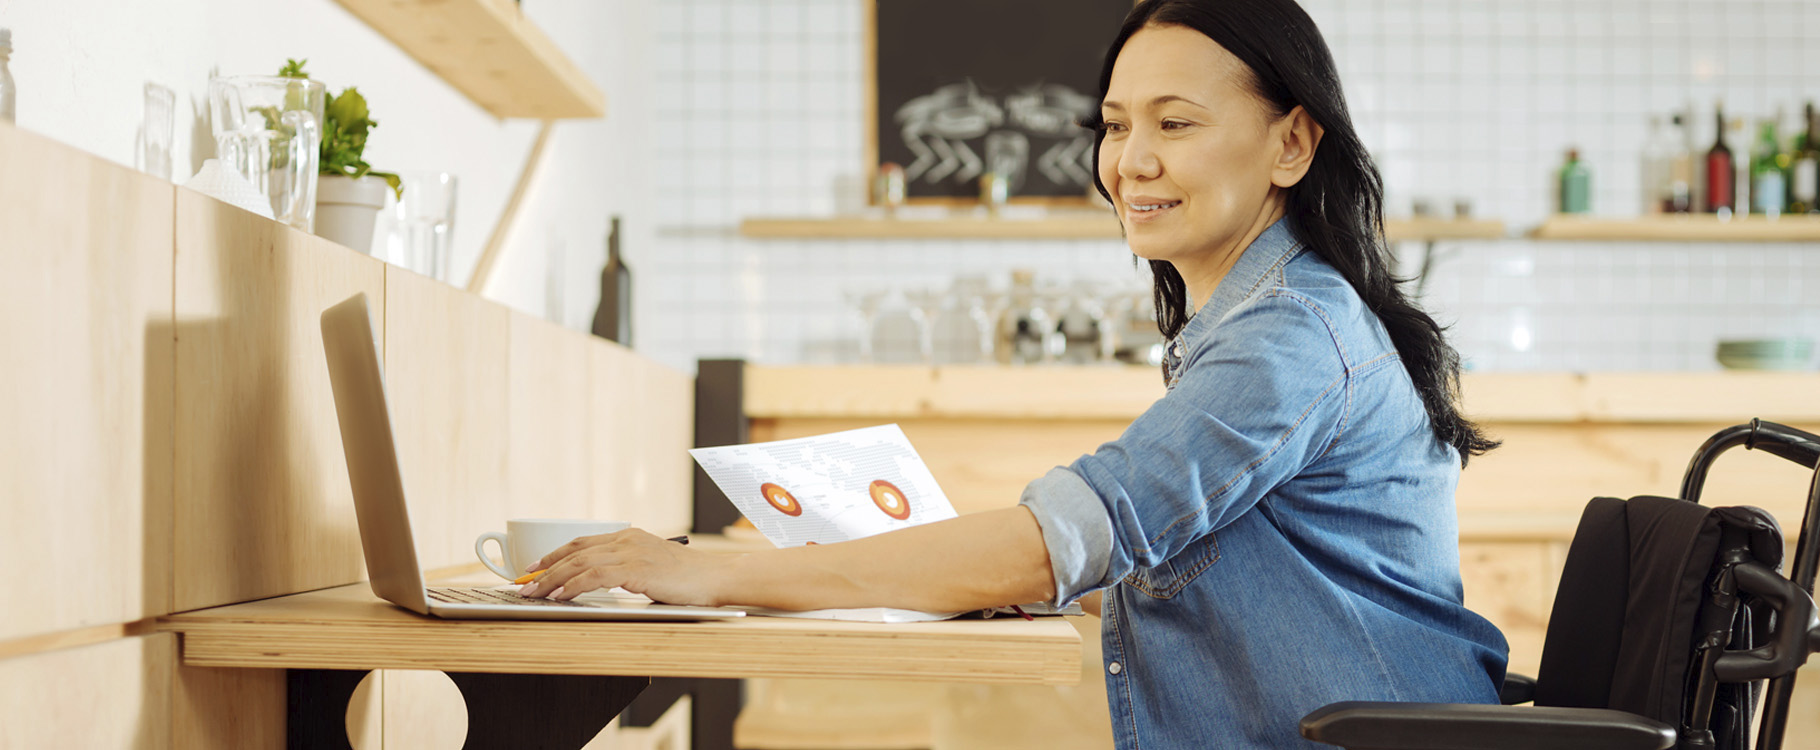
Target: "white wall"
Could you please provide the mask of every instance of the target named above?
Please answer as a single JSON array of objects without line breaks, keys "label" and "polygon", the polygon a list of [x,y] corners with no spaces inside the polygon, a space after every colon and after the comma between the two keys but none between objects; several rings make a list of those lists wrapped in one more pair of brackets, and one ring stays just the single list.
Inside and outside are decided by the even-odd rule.
[{"label": "white wall", "polygon": [[[1595,174],[1595,211],[1607,215],[1635,214],[1641,201],[1637,166],[1650,115],[1696,102],[1699,143],[1710,145],[1712,101],[1723,95],[1729,116],[1764,117],[1820,96],[1820,2],[1788,0],[1302,0],[1333,48],[1357,125],[1385,175],[1392,214],[1408,214],[1413,199],[1471,199],[1474,211],[1526,230],[1548,213],[1551,177],[1567,147],[1579,145]],[[655,275],[657,355],[681,364],[698,355],[738,355],[782,363],[850,355],[838,342],[855,331],[843,293],[853,289],[941,285],[958,273],[983,273],[1002,279],[1012,267],[1031,267],[1051,279],[1131,279],[1129,253],[1117,242],[754,241],[731,231],[744,216],[829,213],[867,167],[863,162],[862,0],[671,0],[656,6],[656,143],[662,163],[656,178],[672,200],[655,207],[663,246],[642,271]],[[1499,242],[1444,243],[1427,302],[1456,326],[1453,339],[1480,369],[1631,370],[1711,369],[1716,339],[1820,334],[1820,258],[1815,245]]]},{"label": "white wall", "polygon": [[[177,92],[173,181],[184,182],[214,150],[202,113],[210,74],[274,74],[287,57],[308,58],[310,74],[334,91],[358,85],[380,126],[373,131],[365,158],[379,170],[444,170],[459,178],[453,264],[458,278],[467,278],[508,199],[538,130],[534,120],[501,121],[486,113],[331,0],[0,0],[0,27],[12,28],[15,46],[11,67],[19,89],[17,125],[124,164],[134,164],[134,141],[142,116],[142,85],[154,81]],[[556,248],[567,252],[563,318],[574,327],[586,328],[593,312],[609,214],[623,214],[632,237],[623,244],[634,261],[648,247],[648,191],[639,188],[637,175],[649,174],[648,150],[635,147],[649,137],[649,82],[644,70],[652,24],[650,3],[588,0],[528,0],[524,11],[606,92],[608,118],[558,122],[545,167],[488,286],[487,295],[532,314],[545,315],[546,260]]]},{"label": "white wall", "polygon": [[[636,339],[640,350],[685,369],[699,356],[744,356],[774,363],[850,359],[856,324],[845,294],[869,288],[941,286],[960,273],[1004,279],[1012,268],[1034,268],[1050,279],[1143,280],[1118,242],[744,241],[732,229],[743,216],[829,213],[852,198],[863,164],[862,0],[525,0],[525,10],[607,92],[607,118],[559,123],[551,158],[487,294],[535,315],[546,313],[546,260],[557,248],[568,254],[567,273],[560,276],[566,323],[584,328],[592,312],[608,214],[626,216],[625,250],[637,277]],[[1694,102],[1703,109],[1696,138],[1709,142],[1711,100],[1724,95],[1730,113],[1756,118],[1820,95],[1820,2],[1788,0],[1306,0],[1336,53],[1356,121],[1386,176],[1394,212],[1406,212],[1414,197],[1471,199],[1476,213],[1526,228],[1547,212],[1549,177],[1566,146],[1580,145],[1595,173],[1596,211],[1630,214],[1640,202],[1635,168],[1648,115]],[[157,81],[179,92],[177,164],[186,173],[210,139],[194,127],[209,73],[270,73],[289,57],[309,57],[312,73],[335,89],[358,84],[381,122],[367,153],[380,169],[443,169],[461,177],[455,267],[465,275],[501,211],[536,132],[531,121],[497,122],[328,0],[0,0],[0,25],[14,29],[20,125],[130,165],[143,81]],[[1814,245],[1563,243],[1446,243],[1427,297],[1474,366],[1484,369],[1710,369],[1716,339],[1820,334],[1820,261]]]}]

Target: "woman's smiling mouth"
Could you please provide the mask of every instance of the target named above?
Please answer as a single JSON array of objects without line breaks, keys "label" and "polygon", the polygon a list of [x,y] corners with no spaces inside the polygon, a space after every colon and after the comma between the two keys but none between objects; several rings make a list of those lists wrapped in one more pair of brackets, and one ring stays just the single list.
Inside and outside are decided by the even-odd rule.
[{"label": "woman's smiling mouth", "polygon": [[1133,221],[1147,221],[1159,218],[1169,210],[1181,204],[1179,200],[1172,201],[1156,199],[1146,197],[1126,202],[1128,218]]}]

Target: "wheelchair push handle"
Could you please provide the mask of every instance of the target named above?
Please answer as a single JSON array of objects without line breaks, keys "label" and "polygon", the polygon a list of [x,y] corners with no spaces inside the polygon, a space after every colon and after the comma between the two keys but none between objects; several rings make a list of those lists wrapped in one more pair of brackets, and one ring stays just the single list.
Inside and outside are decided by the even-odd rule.
[{"label": "wheelchair push handle", "polygon": [[1699,447],[1685,472],[1681,492],[1681,499],[1699,503],[1706,476],[1719,455],[1740,446],[1753,450],[1760,450],[1812,469],[1820,465],[1820,436],[1789,426],[1761,419],[1752,419],[1749,423],[1726,428],[1715,434]]}]

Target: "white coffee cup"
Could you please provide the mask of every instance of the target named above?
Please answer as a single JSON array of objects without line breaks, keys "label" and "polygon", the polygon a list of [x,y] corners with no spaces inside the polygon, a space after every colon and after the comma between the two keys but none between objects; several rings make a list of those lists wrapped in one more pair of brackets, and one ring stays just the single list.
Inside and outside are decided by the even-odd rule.
[{"label": "white coffee cup", "polygon": [[[507,521],[507,532],[486,532],[476,538],[475,547],[476,555],[486,567],[507,580],[514,580],[524,575],[524,570],[554,550],[577,538],[615,532],[629,528],[628,522],[566,519],[512,519]],[[486,554],[485,543],[490,540],[498,542],[509,570],[503,569]]]}]

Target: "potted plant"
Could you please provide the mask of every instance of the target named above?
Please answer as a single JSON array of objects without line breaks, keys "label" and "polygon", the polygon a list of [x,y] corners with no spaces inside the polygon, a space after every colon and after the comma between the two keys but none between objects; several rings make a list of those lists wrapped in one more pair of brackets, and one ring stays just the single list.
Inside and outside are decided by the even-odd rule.
[{"label": "potted plant", "polygon": [[[329,97],[326,103],[319,157],[319,172],[315,234],[364,253],[370,253],[377,213],[385,206],[385,191],[388,186],[398,198],[402,197],[401,181],[397,174],[373,171],[362,157],[368,134],[378,123],[370,118],[367,102],[355,87],[348,87],[339,94]],[[278,75],[284,77],[308,79],[308,74],[303,69],[308,60],[288,60]]]}]

